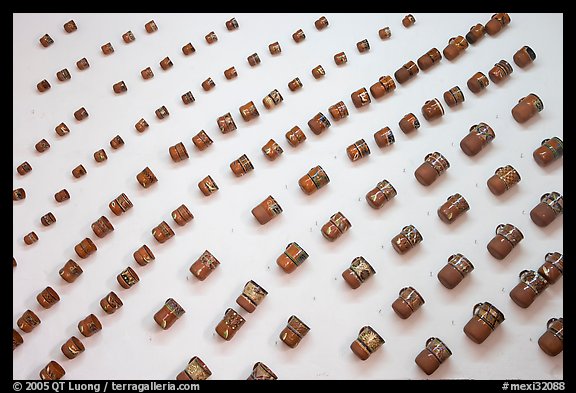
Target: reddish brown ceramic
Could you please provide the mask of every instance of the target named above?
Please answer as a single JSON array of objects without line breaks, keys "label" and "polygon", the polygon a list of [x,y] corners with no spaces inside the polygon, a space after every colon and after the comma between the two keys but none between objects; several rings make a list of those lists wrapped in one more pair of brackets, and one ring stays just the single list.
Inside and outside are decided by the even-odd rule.
[{"label": "reddish brown ceramic", "polygon": [[40,319],[34,312],[30,310],[26,310],[22,315],[17,321],[17,325],[24,333],[29,333],[41,323]]},{"label": "reddish brown ceramic", "polygon": [[180,226],[184,226],[194,218],[194,216],[184,204],[182,204],[177,208],[173,211],[171,215],[175,222]]},{"label": "reddish brown ceramic", "polygon": [[424,118],[428,121],[434,120],[439,118],[443,116],[445,112],[443,106],[437,98],[426,101],[421,110]]},{"label": "reddish brown ceramic", "polygon": [[143,188],[148,188],[152,185],[156,183],[158,180],[155,175],[151,170],[149,167],[145,167],[136,177],[137,180]]},{"label": "reddish brown ceramic", "polygon": [[373,353],[381,347],[386,341],[370,326],[365,326],[361,328],[355,341],[352,342],[350,348],[355,355],[362,360],[367,360],[370,356]]},{"label": "reddish brown ceramic", "polygon": [[236,19],[234,18],[229,19],[231,20],[226,21],[225,25],[226,25],[227,30],[231,31],[239,28],[239,25]]},{"label": "reddish brown ceramic", "polygon": [[113,53],[114,53],[114,49],[111,43],[109,42],[101,46],[101,49],[104,55],[109,55]]},{"label": "reddish brown ceramic", "polygon": [[198,150],[203,151],[208,147],[214,142],[212,140],[204,130],[201,130],[200,132],[193,137],[192,136],[192,141]]},{"label": "reddish brown ceramic", "polygon": [[278,257],[276,261],[278,265],[287,273],[291,273],[306,260],[309,256],[307,252],[299,246],[296,242],[291,242],[293,243],[288,244],[283,254]]},{"label": "reddish brown ceramic", "polygon": [[330,106],[329,108],[329,112],[334,120],[338,121],[348,116],[349,114],[348,110],[346,106],[343,101],[340,101],[335,104]]},{"label": "reddish brown ceramic", "polygon": [[152,33],[158,30],[158,27],[154,20],[151,20],[145,24],[145,29],[148,33]]},{"label": "reddish brown ceramic", "polygon": [[247,60],[250,65],[251,66],[253,67],[260,63],[261,61],[257,53],[251,54],[253,55],[248,56]]},{"label": "reddish brown ceramic", "polygon": [[460,146],[462,150],[466,155],[470,156],[474,156],[477,154],[493,140],[496,136],[492,128],[486,123],[481,122],[476,125],[474,125],[470,128],[469,132],[460,142]]},{"label": "reddish brown ceramic", "polygon": [[334,241],[339,238],[342,234],[346,232],[350,229],[352,225],[348,219],[339,211],[331,216],[329,221],[321,227],[321,232],[325,238],[329,241]]},{"label": "reddish brown ceramic", "polygon": [[236,299],[236,303],[240,306],[245,310],[250,313],[254,312],[257,307],[264,299],[268,293],[265,289],[256,283],[255,281],[251,280],[245,284],[241,295]]},{"label": "reddish brown ceramic", "polygon": [[112,212],[117,216],[121,215],[122,214],[133,207],[133,205],[129,198],[125,195],[127,194],[122,193],[117,197],[109,203],[109,207]]},{"label": "reddish brown ceramic", "polygon": [[72,336],[61,346],[61,350],[64,355],[69,359],[74,359],[80,354],[85,351],[85,347],[81,340],[74,336]]},{"label": "reddish brown ceramic", "polygon": [[401,289],[399,293],[399,297],[392,303],[392,308],[399,317],[403,319],[407,319],[411,316],[413,312],[417,311],[425,302],[424,298],[412,287],[406,287]]},{"label": "reddish brown ceramic", "polygon": [[376,187],[374,188],[366,194],[365,198],[369,206],[375,209],[380,209],[388,201],[396,196],[397,192],[390,182],[384,180],[377,183]]},{"label": "reddish brown ceramic", "polygon": [[24,189],[22,188],[18,188],[13,190],[13,201],[15,201],[22,200],[26,198],[26,193]]},{"label": "reddish brown ceramic", "polygon": [[165,242],[174,236],[175,234],[171,227],[164,221],[162,221],[159,225],[152,229],[152,234],[156,240],[160,243],[164,243]]},{"label": "reddish brown ceramic", "polygon": [[284,343],[291,348],[295,348],[301,341],[304,336],[310,331],[310,328],[296,316],[292,315],[288,320],[286,327],[282,330],[279,336]]},{"label": "reddish brown ceramic", "polygon": [[182,101],[185,105],[189,105],[195,102],[195,98],[190,90],[181,96]]},{"label": "reddish brown ceramic", "polygon": [[413,25],[416,21],[413,15],[411,14],[409,14],[403,17],[402,22],[403,26],[407,28]]},{"label": "reddish brown ceramic", "polygon": [[130,43],[136,40],[134,34],[130,31],[128,31],[122,35],[122,38],[125,43]]},{"label": "reddish brown ceramic", "polygon": [[323,16],[321,17],[314,22],[315,26],[318,30],[322,30],[328,26],[330,24],[325,16]]},{"label": "reddish brown ceramic", "polygon": [[59,191],[54,195],[55,200],[60,203],[69,199],[70,199],[70,195],[68,191],[65,189],[63,189]]},{"label": "reddish brown ceramic", "polygon": [[298,43],[302,41],[306,38],[305,34],[302,29],[298,29],[297,31],[292,34],[292,37],[295,42]]},{"label": "reddish brown ceramic", "polygon": [[471,27],[469,32],[467,33],[465,37],[467,41],[471,44],[475,44],[483,38],[485,34],[485,29],[483,25],[479,23],[477,23],[477,24]]},{"label": "reddish brown ceramic", "polygon": [[91,255],[92,254],[97,251],[97,248],[90,238],[85,238],[79,243],[74,247],[74,249],[76,253],[80,258],[84,259]]},{"label": "reddish brown ceramic", "polygon": [[407,252],[423,240],[423,238],[419,231],[412,225],[408,225],[403,227],[400,233],[391,239],[391,243],[395,251],[401,255]]},{"label": "reddish brown ceramic", "polygon": [[427,340],[425,349],[420,352],[415,359],[416,364],[428,375],[433,374],[443,362],[451,356],[452,352],[444,342],[438,338],[432,337]]},{"label": "reddish brown ceramic", "polygon": [[18,346],[22,345],[24,341],[21,335],[14,329],[13,330],[13,350],[15,350]]},{"label": "reddish brown ceramic", "polygon": [[406,82],[411,79],[418,74],[419,70],[418,66],[413,61],[409,61],[400,68],[394,73],[394,77],[398,83],[402,84]]},{"label": "reddish brown ceramic", "polygon": [[486,88],[489,84],[490,83],[487,77],[481,72],[476,72],[473,76],[469,78],[467,82],[467,86],[472,93],[477,94]]},{"label": "reddish brown ceramic", "polygon": [[85,166],[81,164],[76,167],[77,168],[72,169],[72,176],[73,176],[77,179],[81,178],[83,176],[86,174],[86,168],[83,167]]},{"label": "reddish brown ceramic", "polygon": [[428,154],[425,158],[423,163],[415,170],[414,174],[416,178],[422,185],[426,186],[430,185],[448,169],[449,169],[450,165],[449,161],[439,152],[434,152]]},{"label": "reddish brown ceramic", "polygon": [[42,216],[40,220],[43,226],[49,226],[55,223],[56,222],[56,218],[53,213],[49,212]]},{"label": "reddish brown ceramic", "polygon": [[503,81],[508,78],[513,71],[512,66],[505,60],[501,60],[495,64],[493,68],[489,72],[489,76],[491,81],[497,84],[501,83]]},{"label": "reddish brown ceramic", "polygon": [[169,116],[169,112],[165,106],[162,106],[155,110],[156,117],[159,119],[163,119]]},{"label": "reddish brown ceramic", "polygon": [[227,341],[230,341],[235,335],[245,322],[245,320],[242,316],[232,309],[228,308],[225,313],[223,318],[218,324],[215,329],[216,333],[221,337]]},{"label": "reddish brown ceramic", "polygon": [[173,298],[168,298],[162,308],[154,314],[154,320],[162,329],[166,330],[170,328],[178,319],[184,315],[185,311]]},{"label": "reddish brown ceramic", "polygon": [[209,44],[215,43],[218,39],[217,34],[216,36],[215,32],[212,31],[206,35],[205,38],[206,42]]},{"label": "reddish brown ceramic", "polygon": [[64,81],[69,80],[71,79],[71,75],[69,71],[65,68],[56,73],[57,79],[60,81]]},{"label": "reddish brown ceramic", "polygon": [[440,51],[436,48],[432,48],[418,59],[417,62],[418,67],[422,70],[425,71],[431,67],[439,62],[442,58]]},{"label": "reddish brown ceramic", "polygon": [[247,380],[276,380],[278,379],[275,373],[271,369],[261,362],[254,363],[253,369]]},{"label": "reddish brown ceramic", "polygon": [[498,196],[501,195],[521,180],[520,174],[510,165],[505,165],[507,166],[500,167],[496,170],[494,175],[487,180],[487,185],[490,190],[493,194]]},{"label": "reddish brown ceramic", "polygon": [[247,156],[247,155],[244,154],[230,164],[230,167],[235,176],[239,177],[253,170],[254,168],[253,164],[251,162]]},{"label": "reddish brown ceramic", "polygon": [[522,233],[518,228],[511,224],[499,224],[496,229],[496,234],[488,244],[487,248],[491,255],[497,259],[500,260],[504,259],[512,250],[524,237]]},{"label": "reddish brown ceramic", "polygon": [[65,374],[65,370],[60,364],[55,361],[51,361],[39,372],[40,379],[46,381],[55,380],[53,381],[60,380]]},{"label": "reddish brown ceramic", "polygon": [[279,157],[283,152],[283,150],[279,144],[277,143],[272,139],[270,139],[261,149],[264,154],[266,158],[272,161]]},{"label": "reddish brown ceramic", "polygon": [[39,238],[38,238],[37,234],[33,231],[24,236],[23,240],[26,245],[30,245],[38,241]]},{"label": "reddish brown ceramic", "polygon": [[198,280],[203,281],[221,264],[207,249],[202,254],[191,266],[189,270]]},{"label": "reddish brown ceramic", "polygon": [[389,27],[387,26],[378,31],[379,36],[382,40],[387,39],[391,37],[391,31]]},{"label": "reddish brown ceramic", "polygon": [[542,100],[536,95],[534,93],[530,93],[529,95],[520,99],[518,103],[513,107],[511,112],[515,120],[519,123],[523,123],[527,121],[543,110],[544,108]]},{"label": "reddish brown ceramic", "polygon": [[513,59],[516,65],[521,68],[526,68],[529,64],[533,63],[536,58],[535,52],[528,46],[523,46],[514,54]]},{"label": "reddish brown ceramic", "polygon": [[215,87],[216,85],[213,79],[210,77],[203,81],[201,85],[204,91],[208,91]]},{"label": "reddish brown ceramic", "polygon": [[227,80],[230,80],[235,78],[239,75],[238,74],[234,66],[232,66],[224,71],[224,75]]},{"label": "reddish brown ceramic", "polygon": [[298,146],[300,143],[304,142],[307,138],[303,131],[298,126],[294,126],[294,127],[287,132],[286,132],[285,136],[289,144],[294,147]]},{"label": "reddish brown ceramic", "polygon": [[60,123],[59,125],[55,127],[55,132],[60,136],[64,136],[70,132],[70,130],[66,124],[64,123]]},{"label": "reddish brown ceramic", "polygon": [[378,147],[382,148],[388,146],[389,146],[395,143],[395,139],[394,135],[392,131],[389,127],[385,127],[375,132],[373,136],[375,141],[378,146]]},{"label": "reddish brown ceramic", "polygon": [[101,150],[96,151],[93,155],[96,162],[102,162],[106,160],[108,158],[106,153],[104,149],[99,149]]},{"label": "reddish brown ceramic", "polygon": [[265,224],[275,217],[282,213],[283,209],[281,207],[272,196],[268,196],[266,199],[254,208],[252,209],[252,213],[257,220],[261,225]]},{"label": "reddish brown ceramic", "polygon": [[121,300],[115,292],[111,291],[104,297],[100,301],[100,305],[103,310],[108,314],[112,314],[114,313],[123,306],[123,302]]},{"label": "reddish brown ceramic", "polygon": [[318,135],[325,131],[325,130],[331,126],[331,124],[329,120],[320,112],[315,116],[309,120],[307,124],[314,134]]},{"label": "reddish brown ceramic", "polygon": [[44,92],[50,89],[51,87],[50,83],[45,79],[44,79],[37,84],[37,90],[40,92]]},{"label": "reddish brown ceramic", "polygon": [[353,162],[367,156],[371,153],[370,149],[364,139],[360,139],[353,144],[348,146],[346,149],[347,157]]},{"label": "reddish brown ceramic", "polygon": [[25,161],[17,167],[17,172],[22,176],[30,172],[32,169],[31,165],[26,161]]},{"label": "reddish brown ceramic", "polygon": [[111,147],[116,150],[117,149],[121,147],[125,144],[124,140],[122,139],[120,135],[116,135],[115,137],[110,140],[110,142],[109,142]]},{"label": "reddish brown ceramic", "polygon": [[94,314],[90,314],[85,318],[78,323],[78,328],[81,334],[86,337],[89,337],[97,333],[102,330],[102,325],[98,318]]},{"label": "reddish brown ceramic", "polygon": [[116,94],[120,94],[125,92],[128,90],[126,85],[124,81],[119,81],[113,85],[113,90]]},{"label": "reddish brown ceramic", "polygon": [[416,116],[412,113],[407,113],[399,122],[399,126],[402,131],[406,134],[408,134],[420,128],[420,123]]},{"label": "reddish brown ceramic", "polygon": [[528,308],[533,303],[537,296],[543,292],[549,285],[546,279],[534,270],[524,270],[519,274],[520,282],[509,293],[510,298],[519,306],[523,308]]},{"label": "reddish brown ceramic", "polygon": [[451,289],[455,288],[463,279],[465,277],[474,270],[474,267],[470,260],[461,254],[457,253],[450,256],[446,265],[438,272],[437,277],[444,287]]},{"label": "reddish brown ceramic", "polygon": [[184,144],[180,142],[175,145],[169,147],[169,152],[170,156],[174,162],[178,162],[189,158],[189,156]]},{"label": "reddish brown ceramic", "polygon": [[65,264],[59,271],[59,274],[66,282],[71,283],[75,281],[83,272],[82,268],[74,261],[70,258]]},{"label": "reddish brown ceramic", "polygon": [[364,39],[356,43],[357,48],[360,53],[362,53],[370,50],[370,45],[367,39]]},{"label": "reddish brown ceramic", "polygon": [[264,97],[262,101],[264,106],[268,109],[272,109],[283,101],[283,97],[277,89],[273,89],[266,97]]},{"label": "reddish brown ceramic", "polygon": [[133,256],[135,260],[140,266],[144,266],[151,262],[155,260],[155,256],[154,255],[150,248],[146,245],[142,245],[141,247],[136,250],[133,254]]},{"label": "reddish brown ceramic", "polygon": [[553,191],[545,194],[540,198],[540,202],[530,211],[530,217],[535,224],[541,227],[545,227],[555,220],[559,215],[563,213],[563,197],[560,193]]},{"label": "reddish brown ceramic", "polygon": [[371,102],[370,96],[367,91],[366,88],[362,87],[362,88],[352,93],[351,94],[351,99],[355,107],[358,108],[370,104]]},{"label": "reddish brown ceramic", "polygon": [[307,174],[300,178],[298,183],[301,189],[305,194],[309,195],[328,184],[330,180],[328,176],[321,166],[317,166],[310,169]]},{"label": "reddish brown ceramic", "polygon": [[348,268],[341,274],[346,283],[353,289],[357,289],[367,280],[373,275],[377,273],[375,270],[365,258],[361,256],[354,258],[351,263],[349,268]]},{"label": "reddish brown ceramic", "polygon": [[259,113],[256,107],[253,102],[254,101],[250,101],[247,103],[239,107],[239,110],[242,116],[245,121],[249,121],[258,117]]},{"label": "reddish brown ceramic", "polygon": [[451,61],[458,57],[462,53],[467,49],[469,45],[467,40],[461,36],[451,37],[449,41],[447,46],[443,49],[443,54],[445,58]]},{"label": "reddish brown ceramic", "polygon": [[82,58],[76,62],[76,65],[79,70],[84,70],[90,67],[88,60],[86,58]]},{"label": "reddish brown ceramic", "polygon": [[563,156],[563,142],[560,138],[556,137],[552,137],[542,141],[541,146],[534,150],[533,157],[537,164],[543,167],[547,166],[558,159]]},{"label": "reddish brown ceramic", "polygon": [[393,79],[388,75],[380,77],[378,82],[374,83],[370,88],[370,92],[375,99],[381,98],[389,93],[394,91],[396,89],[396,85]]},{"label": "reddish brown ceramic", "polygon": [[160,66],[163,70],[167,70],[173,66],[173,63],[169,57],[168,56],[159,62]]},{"label": "reddish brown ceramic", "polygon": [[347,58],[345,53],[344,52],[340,52],[334,55],[334,61],[336,64],[337,65],[341,65],[346,63],[347,62]]},{"label": "reddish brown ceramic", "polygon": [[181,372],[180,372],[176,378],[178,380],[205,380],[209,378],[212,374],[210,370],[202,360],[198,357],[194,356],[189,362],[186,368]]},{"label": "reddish brown ceramic", "polygon": [[315,67],[311,70],[313,77],[316,79],[318,79],[324,76],[325,75],[325,71],[321,65],[319,65]]},{"label": "reddish brown ceramic", "polygon": [[100,238],[103,238],[114,230],[113,226],[110,222],[105,216],[101,216],[98,220],[93,223],[92,223],[91,227],[96,236]]},{"label": "reddish brown ceramic", "polygon": [[460,88],[458,86],[454,86],[454,87],[444,93],[443,96],[444,100],[449,107],[454,107],[459,104],[465,101],[464,95]]},{"label": "reddish brown ceramic", "polygon": [[491,20],[486,23],[485,28],[486,33],[492,36],[498,33],[504,26],[508,25],[511,21],[510,16],[506,13],[497,13],[491,16]]},{"label": "reddish brown ceramic", "polygon": [[504,314],[489,302],[483,302],[475,305],[473,309],[473,316],[465,326],[463,329],[464,333],[475,343],[480,344],[485,341],[488,337],[505,319]]},{"label": "reddish brown ceramic", "polygon": [[141,71],[141,75],[143,79],[147,80],[153,78],[154,76],[154,74],[151,68],[149,66]]},{"label": "reddish brown ceramic", "polygon": [[553,284],[557,282],[563,275],[563,256],[560,252],[546,253],[544,265],[543,263],[538,270],[538,273],[542,276],[547,280],[549,284]]},{"label": "reddish brown ceramic", "polygon": [[53,44],[54,42],[50,35],[46,34],[42,36],[39,41],[43,47],[47,47]]},{"label": "reddish brown ceramic", "polygon": [[268,47],[271,54],[272,55],[276,55],[281,53],[281,49],[280,45],[276,40],[276,42],[269,44]]},{"label": "reddish brown ceramic", "polygon": [[296,77],[288,83],[288,87],[291,91],[295,91],[300,89],[304,86],[303,85],[301,81],[298,77]]},{"label": "reddish brown ceramic", "polygon": [[549,356],[555,356],[563,351],[563,318],[551,318],[547,323],[547,329],[545,333],[539,338],[538,343],[539,347]]},{"label": "reddish brown ceramic", "polygon": [[48,309],[52,307],[52,306],[60,301],[60,297],[54,289],[48,286],[39,293],[36,297],[38,302],[44,309]]},{"label": "reddish brown ceramic", "polygon": [[145,131],[149,126],[149,125],[145,119],[141,118],[135,125],[136,130],[141,133]]},{"label": "reddish brown ceramic", "polygon": [[230,113],[229,112],[222,116],[221,116],[217,119],[217,123],[221,132],[224,134],[231,132],[237,129],[237,127]]},{"label": "reddish brown ceramic", "polygon": [[215,182],[210,175],[208,175],[198,183],[198,186],[201,191],[205,196],[209,196],[216,192],[219,188]]},{"label": "reddish brown ceramic", "polygon": [[193,45],[189,42],[182,47],[182,50],[183,54],[187,56],[192,54],[196,51]]},{"label": "reddish brown ceramic", "polygon": [[117,280],[121,287],[127,289],[131,288],[133,286],[139,282],[139,277],[136,273],[131,267],[127,267],[127,268],[117,275]]},{"label": "reddish brown ceramic", "polygon": [[440,219],[444,222],[448,224],[452,223],[459,217],[464,213],[470,209],[469,205],[465,198],[461,195],[459,193],[455,193],[449,197],[445,203],[438,208],[437,213]]}]

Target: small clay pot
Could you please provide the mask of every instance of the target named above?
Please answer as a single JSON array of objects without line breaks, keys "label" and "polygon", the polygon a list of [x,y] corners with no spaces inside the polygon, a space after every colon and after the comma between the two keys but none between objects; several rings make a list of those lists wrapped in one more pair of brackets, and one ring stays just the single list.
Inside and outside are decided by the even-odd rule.
[{"label": "small clay pot", "polygon": [[551,137],[553,138],[546,139],[542,141],[541,146],[534,150],[533,157],[537,164],[543,167],[547,166],[558,159],[563,156],[563,142],[560,138],[556,137]]},{"label": "small clay pot", "polygon": [[406,287],[401,289],[399,293],[399,297],[392,303],[392,308],[399,317],[403,319],[407,319],[425,303],[424,298],[412,287]]},{"label": "small clay pot", "polygon": [[412,225],[408,225],[402,228],[399,234],[392,238],[391,243],[395,251],[402,255],[407,252],[423,240],[423,238],[419,231]]},{"label": "small clay pot", "polygon": [[443,96],[444,100],[449,107],[451,108],[465,101],[465,98],[463,93],[459,86],[454,86],[449,90],[445,92],[444,92]]},{"label": "small clay pot", "polygon": [[370,149],[368,145],[363,138],[350,145],[346,149],[347,157],[353,162],[358,161],[358,160],[367,156],[371,153]]},{"label": "small clay pot", "polygon": [[109,203],[109,207],[112,212],[117,216],[119,216],[133,207],[133,205],[129,198],[126,196],[127,195],[123,193]]},{"label": "small clay pot", "polygon": [[204,130],[202,130],[192,138],[192,141],[198,150],[203,151],[208,147],[214,142],[212,140]]},{"label": "small clay pot", "polygon": [[163,221],[158,225],[151,230],[152,234],[156,240],[160,243],[164,243],[165,242],[174,236],[175,234],[171,227],[164,221]]},{"label": "small clay pot", "polygon": [[292,315],[288,320],[286,327],[282,330],[279,336],[282,341],[290,348],[294,348],[300,343],[302,339],[310,330],[310,328],[296,316]]},{"label": "small clay pot", "polygon": [[437,213],[440,219],[444,222],[448,224],[452,223],[465,212],[470,209],[469,205],[465,198],[457,193],[450,196],[445,203],[438,208]]},{"label": "small clay pot", "polygon": [[39,293],[36,297],[38,302],[44,309],[48,309],[52,307],[52,306],[60,301],[60,297],[54,289],[48,286]]},{"label": "small clay pot", "polygon": [[538,341],[539,346],[547,355],[551,356],[555,356],[563,351],[563,318],[551,318],[547,323],[547,328],[546,332],[542,334]]},{"label": "small clay pot", "polygon": [[243,325],[245,323],[245,319],[239,314],[231,308],[228,308],[225,313],[223,318],[218,324],[215,329],[216,333],[221,337],[227,341],[229,341],[235,336],[238,331]]},{"label": "small clay pot", "polygon": [[80,354],[85,351],[85,347],[81,340],[74,336],[72,336],[61,346],[61,350],[64,355],[69,359],[74,359]]},{"label": "small clay pot", "polygon": [[85,238],[79,243],[74,247],[74,249],[76,253],[80,258],[84,259],[91,255],[98,250],[96,246],[90,238]]},{"label": "small clay pot", "polygon": [[385,341],[372,327],[368,326],[363,326],[360,330],[356,339],[351,344],[350,348],[355,355],[362,360],[367,360],[370,356],[373,353],[381,347],[385,342]]},{"label": "small clay pot", "polygon": [[396,89],[396,85],[393,79],[388,75],[379,78],[379,81],[373,84],[370,88],[370,92],[375,99],[381,98],[389,93],[394,91]]},{"label": "small clay pot", "polygon": [[230,167],[235,176],[239,177],[253,170],[254,168],[253,164],[251,162],[247,156],[247,155],[244,154],[230,164]]},{"label": "small clay pot", "polygon": [[555,252],[546,254],[544,264],[538,269],[538,273],[542,276],[547,280],[549,284],[553,284],[557,282],[563,275],[563,256],[560,252]]},{"label": "small clay pot", "polygon": [[352,226],[350,222],[340,211],[331,216],[329,221],[321,227],[321,232],[326,239],[330,241],[334,241],[340,237],[344,233],[349,230]]},{"label": "small clay pot", "polygon": [[245,310],[250,313],[254,312],[257,307],[264,299],[268,293],[265,289],[256,283],[255,281],[251,280],[245,284],[241,295],[236,299],[236,303],[240,306]]},{"label": "small clay pot", "polygon": [[544,109],[543,102],[536,94],[530,93],[528,96],[521,98],[517,104],[513,107],[511,113],[515,120],[519,123],[524,123],[533,117]]},{"label": "small clay pot", "polygon": [[460,147],[465,154],[472,157],[476,155],[494,139],[496,135],[492,128],[486,123],[481,122],[476,125],[474,125],[470,128],[469,132],[460,142]]},{"label": "small clay pot", "polygon": [[155,257],[153,253],[150,248],[146,245],[142,245],[141,247],[136,250],[133,254],[133,258],[140,266],[144,266],[151,262],[155,260]]},{"label": "small clay pot", "polygon": [[249,102],[239,107],[239,110],[242,116],[242,117],[245,121],[249,121],[259,117],[259,113],[256,107],[253,102],[254,101],[249,101]]},{"label": "small clay pot", "polygon": [[395,197],[397,193],[396,189],[393,187],[391,183],[386,180],[384,180],[377,183],[376,187],[371,190],[366,194],[365,198],[369,206],[375,209],[379,209],[391,199]]},{"label": "small clay pot", "polygon": [[520,67],[520,68],[524,68],[533,63],[536,58],[535,52],[528,46],[523,46],[514,54],[513,59],[516,65]]},{"label": "small clay pot", "polygon": [[198,356],[194,356],[189,362],[186,368],[181,372],[180,372],[176,378],[178,380],[205,380],[209,378],[212,374],[211,370],[207,366]]},{"label": "small clay pot", "polygon": [[252,209],[252,213],[257,220],[261,225],[265,224],[275,217],[282,213],[282,209],[281,207],[272,196],[268,196],[266,199],[254,208]]},{"label": "small clay pot", "polygon": [[189,270],[198,280],[203,281],[221,264],[207,249],[201,255],[191,266]]},{"label": "small clay pot", "polygon": [[275,373],[262,362],[258,362],[254,364],[252,371],[247,380],[276,380],[278,379]]},{"label": "small clay pot", "polygon": [[59,271],[59,275],[67,282],[70,283],[74,282],[83,272],[82,268],[74,261],[70,258],[65,264]]},{"label": "small clay pot", "polygon": [[371,100],[366,88],[362,87],[362,88],[352,93],[351,94],[351,99],[355,107],[358,108],[367,105],[371,103]]},{"label": "small clay pot", "polygon": [[131,267],[127,267],[127,268],[117,275],[117,280],[121,287],[127,289],[131,288],[133,286],[138,283],[140,279],[136,273]]},{"label": "small clay pot", "polygon": [[491,255],[497,259],[500,260],[504,259],[512,250],[524,237],[521,231],[516,227],[511,224],[499,224],[496,229],[496,234],[488,244],[487,248]]},{"label": "small clay pot", "polygon": [[330,106],[329,108],[329,112],[333,119],[333,120],[338,121],[349,116],[349,113],[347,108],[343,101],[340,101],[335,104]]},{"label": "small clay pot", "polygon": [[155,321],[162,329],[166,330],[170,328],[180,317],[184,315],[185,311],[173,298],[168,298],[165,303],[160,310],[155,313],[153,317]]},{"label": "small clay pot", "polygon": [[470,44],[474,44],[481,40],[484,37],[485,33],[485,29],[483,25],[479,23],[470,28],[470,31],[466,34],[465,38]]},{"label": "small clay pot", "polygon": [[30,310],[26,310],[22,315],[17,321],[17,325],[24,333],[29,333],[41,323],[40,319],[34,312]]},{"label": "small clay pot", "polygon": [[437,98],[426,101],[421,110],[424,118],[428,121],[434,120],[439,118],[443,116],[445,112],[443,106]]},{"label": "small clay pot", "polygon": [[503,27],[508,25],[511,21],[510,16],[506,13],[497,13],[491,16],[491,20],[487,22],[485,26],[485,30],[488,35],[492,36],[498,33]]},{"label": "small clay pot", "polygon": [[361,256],[354,258],[349,267],[342,274],[342,276],[345,281],[352,289],[356,289],[360,287],[363,283],[376,273],[375,269],[366,261],[364,257]]},{"label": "small clay pot", "polygon": [[493,194],[497,196],[501,195],[521,180],[520,174],[510,165],[505,165],[507,166],[500,167],[496,170],[494,175],[488,179],[487,184],[488,187]]},{"label": "small clay pot", "polygon": [[217,123],[220,130],[223,134],[226,134],[230,132],[234,131],[238,128],[237,127],[230,113],[231,112],[229,112],[222,116],[221,116],[217,119]]},{"label": "small clay pot", "polygon": [[425,71],[431,67],[439,62],[442,58],[440,51],[436,48],[432,48],[418,59],[417,62],[418,66],[421,70]]},{"label": "small clay pot", "polygon": [[306,140],[307,138],[303,131],[298,126],[294,126],[294,127],[287,132],[286,132],[285,136],[288,142],[292,147],[296,147],[297,146]]},{"label": "small clay pot", "polygon": [[60,380],[65,374],[65,370],[60,364],[55,361],[51,361],[39,372],[40,379],[44,381],[53,381]]},{"label": "small clay pot", "polygon": [[434,181],[444,173],[450,166],[449,162],[441,153],[437,152],[427,154],[425,158],[423,163],[415,170],[414,174],[416,178],[422,185],[427,186],[431,185]]},{"label": "small clay pot", "polygon": [[519,274],[520,282],[509,293],[510,298],[519,306],[523,308],[528,308],[533,303],[537,296],[545,290],[549,285],[545,278],[535,271],[531,270],[524,270]]},{"label": "small clay pot", "polygon": [[413,61],[409,61],[400,68],[394,73],[394,77],[398,83],[402,84],[406,82],[411,79],[418,74],[419,70],[418,66]]},{"label": "small clay pot", "polygon": [[296,242],[291,242],[293,243],[288,244],[283,254],[277,258],[276,263],[287,273],[291,273],[306,260],[309,256],[307,252],[299,246]]},{"label": "small clay pot", "polygon": [[102,330],[102,325],[98,318],[94,314],[90,314],[85,318],[78,323],[78,328],[81,334],[86,337],[89,337],[97,333]]},{"label": "small clay pot", "polygon": [[461,36],[456,36],[458,37],[453,37],[448,41],[448,45],[443,49],[443,54],[445,58],[451,61],[458,57],[462,53],[469,47],[468,42],[465,38]]},{"label": "small clay pot", "polygon": [[530,217],[535,224],[541,227],[545,227],[555,220],[557,216],[563,213],[563,196],[554,190],[553,192],[547,193],[542,196],[539,203],[530,211]]},{"label": "small clay pot", "polygon": [[112,314],[114,313],[123,306],[123,302],[121,300],[115,292],[111,291],[104,297],[99,302],[102,309],[108,314]]},{"label": "small clay pot", "polygon": [[470,273],[474,270],[474,267],[470,260],[461,254],[457,253],[450,256],[446,265],[438,272],[437,277],[444,287],[448,289],[453,289]]},{"label": "small clay pot", "polygon": [[394,135],[392,131],[389,127],[385,127],[373,133],[374,139],[378,147],[382,148],[388,146],[389,146],[395,143],[395,139]]},{"label": "small clay pot", "polygon": [[407,113],[399,122],[399,126],[402,131],[406,134],[408,134],[420,128],[420,123],[416,117],[413,113]]},{"label": "small clay pot", "polygon": [[476,72],[473,76],[469,78],[467,82],[467,86],[469,90],[475,94],[477,94],[486,88],[489,84],[489,79],[481,72]]},{"label": "small clay pot", "polygon": [[331,126],[331,124],[329,120],[320,112],[315,116],[309,120],[307,124],[314,134],[318,135],[325,131],[325,130]]},{"label": "small clay pot", "polygon": [[416,364],[428,375],[430,375],[434,373],[442,363],[452,355],[451,351],[443,341],[435,337],[432,337],[427,340],[425,349],[420,352],[415,359]]},{"label": "small clay pot", "polygon": [[505,60],[501,60],[495,64],[493,68],[489,72],[489,76],[491,81],[497,84],[501,83],[502,81],[506,80],[513,71],[512,66]]},{"label": "small clay pot", "polygon": [[210,175],[208,175],[198,183],[198,186],[201,191],[205,196],[209,196],[216,192],[219,188],[215,182]]},{"label": "small clay pot", "polygon": [[489,302],[485,302],[476,304],[473,309],[473,316],[465,326],[463,329],[464,333],[475,343],[480,344],[485,341],[488,337],[505,319],[504,314]]}]

